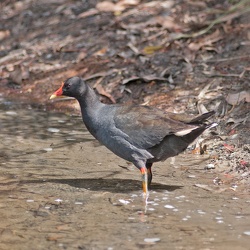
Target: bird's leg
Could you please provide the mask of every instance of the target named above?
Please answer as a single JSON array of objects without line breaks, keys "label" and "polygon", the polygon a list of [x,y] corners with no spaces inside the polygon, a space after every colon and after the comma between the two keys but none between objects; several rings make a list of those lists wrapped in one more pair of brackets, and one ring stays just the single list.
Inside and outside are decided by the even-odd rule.
[{"label": "bird's leg", "polygon": [[148,186],[150,186],[152,179],[152,173],[151,168],[153,164],[154,163],[146,163],[147,172],[148,176]]},{"label": "bird's leg", "polygon": [[142,175],[142,182],[143,196],[145,200],[148,198],[148,176],[146,167],[142,167],[141,169],[140,167],[140,171]]}]

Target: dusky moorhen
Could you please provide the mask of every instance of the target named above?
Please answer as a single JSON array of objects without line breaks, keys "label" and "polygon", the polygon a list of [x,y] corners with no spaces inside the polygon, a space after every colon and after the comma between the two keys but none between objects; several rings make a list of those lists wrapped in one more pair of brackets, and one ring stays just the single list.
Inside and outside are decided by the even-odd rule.
[{"label": "dusky moorhen", "polygon": [[90,133],[100,142],[118,156],[134,164],[140,171],[142,175],[142,184],[144,196],[148,197],[148,185],[151,183],[152,177],[151,167],[154,162],[163,161],[170,157],[175,156],[182,152],[207,128],[211,126],[203,123],[205,119],[214,114],[214,111],[209,112],[193,118],[189,118],[172,113],[168,113],[152,107],[136,105],[129,105],[113,104],[109,105],[101,103],[93,89],[84,82],[82,78],[76,76],[66,80],[57,91],[52,94],[50,99],[62,96],[75,97],[80,104],[83,121]]}]

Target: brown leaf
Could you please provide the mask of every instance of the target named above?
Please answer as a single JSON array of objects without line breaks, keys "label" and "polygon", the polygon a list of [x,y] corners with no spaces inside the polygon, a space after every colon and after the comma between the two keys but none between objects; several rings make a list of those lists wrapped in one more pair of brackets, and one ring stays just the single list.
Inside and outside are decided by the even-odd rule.
[{"label": "brown leaf", "polygon": [[89,9],[89,10],[82,13],[78,15],[78,18],[84,18],[98,14],[100,12],[96,9],[92,8],[93,9]]},{"label": "brown leaf", "polygon": [[95,56],[104,56],[106,53],[108,49],[106,48],[108,47],[105,47],[99,50],[94,53]]},{"label": "brown leaf", "polygon": [[156,19],[157,23],[161,25],[162,27],[171,31],[178,32],[180,32],[182,29],[182,27],[176,23],[176,22],[173,18],[169,16],[165,17],[161,16],[157,16]]},{"label": "brown leaf", "polygon": [[247,101],[245,102],[250,102],[250,92],[244,91],[243,91],[236,93],[232,94],[228,94],[228,95],[226,99],[227,102],[231,105],[236,105],[238,104],[243,100]]},{"label": "brown leaf", "polygon": [[113,3],[108,1],[104,1],[102,2],[97,3],[96,8],[98,10],[102,12],[112,12],[116,11],[115,7],[117,6]]},{"label": "brown leaf", "polygon": [[21,84],[23,80],[28,79],[29,77],[29,68],[24,66],[25,65],[17,64],[19,65],[14,65],[14,70],[10,72],[9,76],[12,81],[18,84]]},{"label": "brown leaf", "polygon": [[52,233],[54,234],[49,234],[47,237],[47,241],[56,241],[60,239],[61,238],[63,238],[63,236],[59,234],[56,234]]},{"label": "brown leaf", "polygon": [[79,62],[86,58],[87,54],[86,52],[82,51],[78,54],[76,61],[77,62]]},{"label": "brown leaf", "polygon": [[0,32],[0,41],[6,39],[4,38],[8,38],[10,35],[10,31],[8,30],[3,30],[1,31]]},{"label": "brown leaf", "polygon": [[207,46],[207,47],[211,49],[213,43],[214,43],[222,39],[222,35],[221,35],[219,30],[217,29],[215,32],[209,35],[208,35],[201,39],[197,42],[190,43],[188,46],[189,49],[193,51],[197,51],[203,47]]},{"label": "brown leaf", "polygon": [[103,77],[101,78],[97,81],[93,87],[94,88],[96,89],[99,94],[105,96],[110,99],[112,103],[116,103],[116,102],[112,95],[106,92],[102,86],[101,83],[103,79]]},{"label": "brown leaf", "polygon": [[67,224],[62,224],[64,225],[60,225],[56,227],[57,230],[62,231],[71,229],[71,227]]},{"label": "brown leaf", "polygon": [[114,12],[118,13],[121,12],[127,8],[127,7],[137,5],[139,2],[139,0],[121,0],[116,3],[111,2],[109,1],[105,1],[97,3],[96,8],[98,10],[104,12]]}]

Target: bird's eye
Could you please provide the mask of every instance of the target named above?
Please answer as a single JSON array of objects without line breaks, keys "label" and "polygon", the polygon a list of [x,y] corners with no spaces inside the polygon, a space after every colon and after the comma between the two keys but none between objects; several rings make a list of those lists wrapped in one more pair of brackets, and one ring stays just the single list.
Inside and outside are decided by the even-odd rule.
[{"label": "bird's eye", "polygon": [[69,90],[70,88],[70,84],[67,84],[65,87],[66,90]]}]

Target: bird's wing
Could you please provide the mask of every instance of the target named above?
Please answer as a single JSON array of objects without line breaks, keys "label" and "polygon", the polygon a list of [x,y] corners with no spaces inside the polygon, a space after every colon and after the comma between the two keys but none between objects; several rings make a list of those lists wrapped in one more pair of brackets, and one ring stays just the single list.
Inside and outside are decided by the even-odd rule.
[{"label": "bird's wing", "polygon": [[[147,149],[156,145],[160,143],[167,135],[180,133],[180,136],[186,134],[196,128],[196,126],[188,125],[181,122],[170,119],[167,114],[160,110],[145,106],[120,106],[116,111],[114,122],[116,128],[120,130],[128,136],[127,139],[131,144],[140,148]],[[183,134],[181,133],[183,130]]]}]

